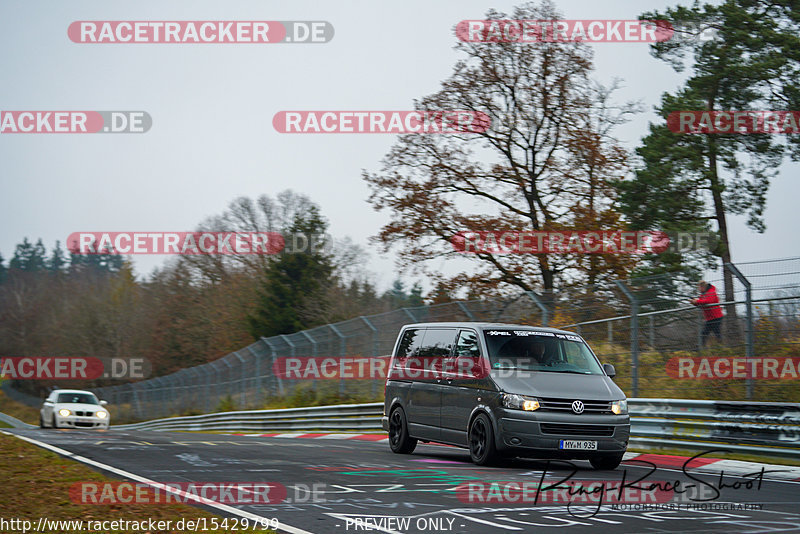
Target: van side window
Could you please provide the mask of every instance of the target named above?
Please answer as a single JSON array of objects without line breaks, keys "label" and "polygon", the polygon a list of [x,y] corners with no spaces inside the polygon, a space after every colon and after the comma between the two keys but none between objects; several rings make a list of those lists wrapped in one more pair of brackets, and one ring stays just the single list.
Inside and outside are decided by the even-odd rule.
[{"label": "van side window", "polygon": [[477,334],[474,331],[460,330],[458,341],[456,347],[456,357],[476,358],[480,356],[480,353]]},{"label": "van side window", "polygon": [[420,357],[426,358],[435,357],[448,357],[454,344],[456,331],[453,329],[443,329],[431,328],[426,331],[421,348],[419,353]]},{"label": "van side window", "polygon": [[414,355],[414,352],[420,347],[423,331],[419,329],[411,329],[406,330],[397,348],[396,358],[401,360],[406,359]]}]

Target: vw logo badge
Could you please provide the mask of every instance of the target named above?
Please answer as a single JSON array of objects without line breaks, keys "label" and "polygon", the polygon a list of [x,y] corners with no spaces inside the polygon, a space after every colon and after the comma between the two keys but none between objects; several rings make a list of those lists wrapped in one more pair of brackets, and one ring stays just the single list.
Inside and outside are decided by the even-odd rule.
[{"label": "vw logo badge", "polygon": [[579,400],[575,400],[572,404],[571,407],[573,412],[577,414],[581,414],[584,410],[584,403]]}]

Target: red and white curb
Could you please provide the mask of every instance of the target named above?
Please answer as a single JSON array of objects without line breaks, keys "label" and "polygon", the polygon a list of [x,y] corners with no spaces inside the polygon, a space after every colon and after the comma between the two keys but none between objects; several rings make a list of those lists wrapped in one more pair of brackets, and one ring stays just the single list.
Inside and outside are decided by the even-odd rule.
[{"label": "red and white curb", "polygon": [[[624,455],[623,463],[627,463],[631,466],[652,464],[657,467],[679,470],[686,466],[687,471],[699,474],[712,474],[716,475],[722,472],[733,476],[757,473],[764,469],[764,479],[800,481],[800,467],[783,465],[713,458],[703,456],[696,458],[685,456],[662,455],[651,453],[639,453],[629,452]],[[384,434],[324,433],[311,433],[295,432],[293,433],[235,433],[231,435],[258,437],[345,440],[380,442],[388,441],[388,436]]]},{"label": "red and white curb", "polygon": [[257,434],[235,433],[231,435],[258,437],[290,438],[313,439],[325,439],[348,440],[371,441],[377,442],[384,441],[388,441],[388,435],[384,434],[364,434],[342,433],[307,433],[297,432],[295,433],[273,433]]}]

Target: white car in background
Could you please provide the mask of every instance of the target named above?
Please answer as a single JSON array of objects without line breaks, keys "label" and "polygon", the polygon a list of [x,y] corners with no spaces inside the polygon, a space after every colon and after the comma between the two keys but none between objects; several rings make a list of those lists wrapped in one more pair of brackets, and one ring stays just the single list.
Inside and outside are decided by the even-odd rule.
[{"label": "white car in background", "polygon": [[88,391],[60,389],[51,392],[40,410],[40,428],[50,427],[55,428],[92,428],[109,429],[110,415],[106,408],[107,402],[98,400],[94,394]]}]

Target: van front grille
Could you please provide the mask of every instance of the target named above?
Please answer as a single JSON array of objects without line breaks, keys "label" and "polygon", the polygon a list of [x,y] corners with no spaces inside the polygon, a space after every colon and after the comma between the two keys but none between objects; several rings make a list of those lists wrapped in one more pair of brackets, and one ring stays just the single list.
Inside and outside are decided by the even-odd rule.
[{"label": "van front grille", "polygon": [[584,409],[583,413],[588,414],[611,414],[611,401],[588,400],[580,399],[543,398],[540,398],[540,409],[544,410],[572,412],[572,404],[574,400],[581,400],[584,405]]},{"label": "van front grille", "polygon": [[550,423],[540,423],[541,432],[544,434],[567,435],[574,436],[602,436],[606,437],[613,436],[614,432],[614,427],[609,425],[582,425],[572,424]]}]

